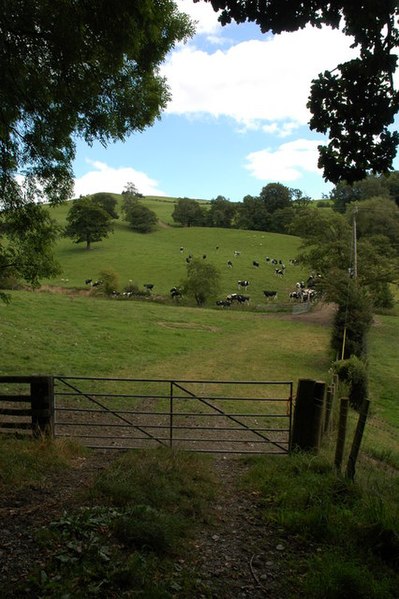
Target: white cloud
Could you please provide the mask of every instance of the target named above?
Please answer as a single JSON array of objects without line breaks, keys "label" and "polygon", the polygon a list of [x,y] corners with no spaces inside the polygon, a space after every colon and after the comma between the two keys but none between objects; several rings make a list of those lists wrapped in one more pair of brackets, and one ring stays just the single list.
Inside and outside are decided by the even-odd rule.
[{"label": "white cloud", "polygon": [[338,31],[327,28],[320,29],[308,28],[292,33],[286,33],[261,40],[252,40],[239,43],[226,50],[219,49],[211,53],[196,48],[189,44],[172,52],[162,69],[162,74],[167,77],[172,93],[172,99],[167,108],[167,112],[182,115],[209,114],[215,117],[227,116],[232,118],[238,123],[250,126],[262,126],[266,123],[290,122],[292,127],[306,124],[310,118],[306,106],[312,79],[326,69],[333,68],[339,63],[354,55],[354,50],[350,49],[350,39]]},{"label": "white cloud", "polygon": [[218,15],[213,9],[211,3],[201,2],[195,3],[191,0],[175,0],[177,6],[180,12],[184,12],[190,16],[192,20],[196,22],[196,34],[209,34],[210,38],[214,38],[216,34],[222,30],[222,27],[218,21]]},{"label": "white cloud", "polygon": [[248,163],[245,167],[256,179],[264,181],[295,181],[301,178],[304,173],[318,173],[320,172],[317,166],[318,154],[317,146],[323,143],[322,141],[314,141],[303,139],[299,139],[294,141],[285,143],[279,146],[277,150],[264,149],[260,151],[250,153],[246,158]]},{"label": "white cloud", "polygon": [[158,182],[142,172],[129,167],[123,167],[113,168],[102,162],[97,161],[85,160],[94,168],[75,180],[75,184],[74,193],[75,197],[92,194],[100,192],[121,193],[128,182],[133,182],[136,186],[139,192],[145,195],[165,196],[166,194],[158,188]]}]

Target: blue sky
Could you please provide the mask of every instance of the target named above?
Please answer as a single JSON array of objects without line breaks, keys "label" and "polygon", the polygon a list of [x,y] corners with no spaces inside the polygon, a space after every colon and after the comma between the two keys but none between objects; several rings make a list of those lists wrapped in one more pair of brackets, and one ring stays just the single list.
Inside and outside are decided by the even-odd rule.
[{"label": "blue sky", "polygon": [[171,89],[172,99],[161,118],[143,132],[132,134],[126,142],[113,144],[104,149],[99,143],[90,147],[78,141],[75,164],[75,196],[102,191],[120,193],[128,182],[133,182],[143,195],[187,197],[209,200],[221,195],[233,201],[241,201],[247,194],[258,195],[263,186],[271,182],[280,182],[287,186],[301,189],[304,194],[316,199],[329,192],[333,186],[325,182],[317,166],[317,146],[327,140],[321,135],[310,131],[307,124],[309,117],[306,105],[312,78],[354,55],[349,39],[338,31],[311,28],[278,36],[264,35],[253,24],[220,26],[210,4],[202,2],[195,4],[190,0],[175,0],[179,7],[197,21],[197,33],[188,43],[177,46],[168,57],[161,70]]}]

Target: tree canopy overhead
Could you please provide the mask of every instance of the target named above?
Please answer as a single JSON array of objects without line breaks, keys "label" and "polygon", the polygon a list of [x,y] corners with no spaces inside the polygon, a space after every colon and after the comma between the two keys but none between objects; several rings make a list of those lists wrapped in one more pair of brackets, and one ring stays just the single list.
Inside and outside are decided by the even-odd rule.
[{"label": "tree canopy overhead", "polygon": [[202,0],[211,3],[216,12],[222,10],[219,19],[224,26],[233,20],[239,23],[250,21],[257,23],[263,32],[277,33],[295,31],[309,24],[318,27],[325,25],[341,29],[347,35],[353,37],[353,45],[359,49],[359,57],[339,65],[331,71],[326,71],[313,80],[308,105],[312,114],[310,128],[329,136],[329,145],[319,147],[319,167],[323,169],[325,179],[335,183],[342,181],[352,182],[362,179],[368,173],[380,173],[390,170],[399,142],[399,134],[390,128],[399,109],[399,93],[394,89],[393,78],[398,58],[396,53],[399,42],[399,6],[397,0],[302,0]]},{"label": "tree canopy overhead", "polygon": [[[112,140],[122,140],[133,131],[141,131],[157,118],[169,99],[169,92],[165,80],[158,74],[158,68],[168,52],[175,44],[193,33],[191,22],[185,14],[179,13],[173,0],[120,0],[115,4],[105,0],[66,0],[51,2],[44,0],[2,0],[0,18],[0,204],[15,206],[29,198],[44,197],[53,203],[70,197],[72,190],[72,162],[75,152],[75,137],[79,136],[89,143],[98,140],[104,144]],[[15,178],[17,174],[26,177],[24,194]]]}]

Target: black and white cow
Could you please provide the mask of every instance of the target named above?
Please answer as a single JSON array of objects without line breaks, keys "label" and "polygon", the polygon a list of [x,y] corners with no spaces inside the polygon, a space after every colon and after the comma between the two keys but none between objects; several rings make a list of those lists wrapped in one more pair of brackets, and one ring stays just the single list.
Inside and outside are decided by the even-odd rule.
[{"label": "black and white cow", "polygon": [[278,294],[278,292],[273,290],[264,290],[263,292],[267,300],[268,299],[276,299]]},{"label": "black and white cow", "polygon": [[181,299],[182,295],[182,294],[181,290],[177,287],[172,287],[170,290],[170,294],[172,299]]},{"label": "black and white cow", "polygon": [[239,303],[244,303],[249,302],[250,298],[249,296],[240,294],[237,294],[236,299]]},{"label": "black and white cow", "polygon": [[245,288],[249,286],[249,281],[247,280],[240,280],[237,282],[238,286],[239,287],[243,287]]},{"label": "black and white cow", "polygon": [[231,300],[230,302],[227,298],[226,300],[217,300],[216,303],[217,306],[226,307],[230,307],[231,305]]},{"label": "black and white cow", "polygon": [[252,264],[254,267],[259,268],[260,265],[259,262],[255,261],[253,261]]}]

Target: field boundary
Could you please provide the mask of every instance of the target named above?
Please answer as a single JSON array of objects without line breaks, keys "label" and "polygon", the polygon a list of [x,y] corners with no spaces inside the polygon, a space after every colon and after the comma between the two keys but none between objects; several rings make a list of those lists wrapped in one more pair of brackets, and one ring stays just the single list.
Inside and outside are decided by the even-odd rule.
[{"label": "field boundary", "polygon": [[84,445],[98,449],[130,449],[163,446],[199,452],[215,453],[286,454],[290,451],[291,444],[293,383],[285,381],[215,381],[156,379],[124,379],[85,377],[68,377],[56,376],[54,380],[54,437],[75,439]]}]

